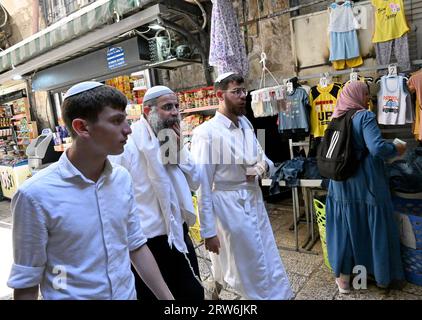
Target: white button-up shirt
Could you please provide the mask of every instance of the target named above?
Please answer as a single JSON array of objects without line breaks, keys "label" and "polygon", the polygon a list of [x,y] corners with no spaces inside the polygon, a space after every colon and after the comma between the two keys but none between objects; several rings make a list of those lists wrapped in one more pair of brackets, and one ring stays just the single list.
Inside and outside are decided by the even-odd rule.
[{"label": "white button-up shirt", "polygon": [[126,169],[117,165],[112,166],[107,159],[104,171],[96,183],[88,179],[76,168],[71,164],[65,152],[58,161],[38,173],[23,184],[12,200],[14,262],[8,282],[8,286],[14,288],[28,288],[39,284],[44,299],[136,299],[134,277],[130,269],[130,258],[129,253],[146,243],[134,202],[131,178]]}]

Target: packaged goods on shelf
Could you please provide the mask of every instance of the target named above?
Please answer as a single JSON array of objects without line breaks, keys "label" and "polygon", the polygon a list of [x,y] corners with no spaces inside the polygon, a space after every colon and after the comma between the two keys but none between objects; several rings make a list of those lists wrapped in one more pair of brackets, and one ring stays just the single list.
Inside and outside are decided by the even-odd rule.
[{"label": "packaged goods on shelf", "polygon": [[127,116],[136,116],[140,117],[142,113],[142,105],[140,104],[129,104],[128,106],[127,104],[126,110]]},{"label": "packaged goods on shelf", "polygon": [[203,116],[198,114],[193,114],[195,115],[186,116],[182,121],[181,126],[182,132],[186,135],[190,135],[193,130],[196,127],[203,122]]},{"label": "packaged goods on shelf", "polygon": [[146,90],[147,89],[143,89],[141,90],[134,90],[133,93],[133,102],[137,104],[142,104],[143,102],[143,98],[145,94]]},{"label": "packaged goods on shelf", "polygon": [[210,106],[214,106],[219,104],[218,98],[217,98],[213,87],[203,87],[205,88],[200,88],[192,90],[178,92],[177,95],[179,100],[180,110]]},{"label": "packaged goods on shelf", "polygon": [[131,80],[129,76],[119,76],[105,81],[106,84],[116,88],[117,89],[123,93],[129,100],[133,100],[132,88],[131,84]]}]

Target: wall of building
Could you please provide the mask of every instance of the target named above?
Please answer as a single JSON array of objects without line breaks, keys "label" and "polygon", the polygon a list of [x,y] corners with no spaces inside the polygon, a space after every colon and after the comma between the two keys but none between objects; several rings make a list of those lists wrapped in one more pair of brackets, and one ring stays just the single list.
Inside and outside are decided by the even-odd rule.
[{"label": "wall of building", "polygon": [[[259,88],[262,70],[260,62],[261,51],[267,54],[267,66],[278,81],[287,78],[296,74],[301,75],[319,74],[325,72],[334,71],[328,60],[328,42],[326,38],[326,25],[329,18],[325,11],[332,0],[232,0],[244,36],[250,68],[247,83],[250,89]],[[296,67],[290,22],[291,17],[312,14],[320,12],[324,20],[317,27],[324,30],[315,35],[315,39],[307,35],[296,34],[296,41],[310,41],[324,38],[324,42],[327,42],[327,48],[315,54],[317,56],[323,54],[327,56],[320,66],[300,69]],[[422,59],[422,0],[404,0],[407,19],[412,30],[408,35],[411,60]],[[205,83],[201,66],[190,66],[175,71],[167,72],[164,81],[175,89],[199,86]],[[365,62],[364,66],[370,67],[376,64],[374,47],[371,42],[373,26],[368,26],[367,30],[359,30],[361,45]],[[370,6],[370,1],[355,1],[355,5],[363,5]],[[266,80],[268,86],[275,83],[267,73]],[[304,24],[308,23],[305,17],[298,22]],[[310,58],[314,53],[310,49],[307,54]],[[314,79],[307,81],[311,84],[319,80]],[[296,6],[300,6],[299,10],[291,11]],[[372,24],[372,14],[367,20]],[[299,68],[302,61],[298,61]],[[344,76],[337,80],[344,80]]]},{"label": "wall of building", "polygon": [[[258,88],[260,83],[262,70],[260,62],[261,56],[261,52],[265,52],[267,56],[267,67],[277,79],[293,74],[294,69],[289,21],[290,17],[290,12],[270,19],[258,21],[258,18],[284,10],[289,7],[289,0],[234,0],[233,3],[240,25],[243,31],[249,63],[250,69],[247,83],[250,88]],[[192,65],[169,72],[167,71],[160,72],[163,82],[176,90],[186,88],[201,86],[206,84],[201,65]],[[267,74],[266,77],[267,84],[272,83],[271,76]],[[214,77],[217,75],[213,73]]]},{"label": "wall of building", "polygon": [[44,91],[34,92],[34,98],[36,106],[34,109],[34,115],[36,119],[38,128],[38,132],[41,133],[42,129],[46,128],[50,128],[54,129],[55,124],[54,121],[54,117],[48,95],[48,93]]},{"label": "wall of building", "polygon": [[[11,31],[13,35],[9,38],[10,46],[32,35],[32,0],[0,0],[0,3],[5,7],[9,14]],[[30,92],[31,107],[33,110],[33,114],[35,117],[34,121],[36,121],[39,129],[41,129],[54,126],[54,122],[52,119],[51,106],[46,92],[40,92],[34,93]],[[42,14],[40,12],[40,22],[39,26],[40,30],[46,26],[42,18]]]},{"label": "wall of building", "polygon": [[10,24],[12,31],[12,35],[9,40],[12,45],[32,35],[32,0],[18,0],[20,1],[12,0],[1,0],[0,3],[5,7],[8,12],[10,16]]}]

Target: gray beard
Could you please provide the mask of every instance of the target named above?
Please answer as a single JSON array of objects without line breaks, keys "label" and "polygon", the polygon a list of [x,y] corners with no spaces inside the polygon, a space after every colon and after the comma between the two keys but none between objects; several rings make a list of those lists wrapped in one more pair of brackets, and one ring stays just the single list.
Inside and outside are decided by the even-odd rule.
[{"label": "gray beard", "polygon": [[[176,117],[171,118],[164,121],[161,119],[156,108],[152,108],[148,116],[147,115],[147,119],[151,127],[156,135],[157,136],[160,131],[166,129],[170,129],[172,128],[174,124],[179,123],[180,125],[181,118],[180,114]],[[164,144],[167,141],[161,141],[160,139],[160,145]]]},{"label": "gray beard", "polygon": [[160,117],[157,111],[153,108],[147,117],[149,123],[151,127],[155,133],[157,135],[159,131],[165,128],[164,123],[164,122]]}]

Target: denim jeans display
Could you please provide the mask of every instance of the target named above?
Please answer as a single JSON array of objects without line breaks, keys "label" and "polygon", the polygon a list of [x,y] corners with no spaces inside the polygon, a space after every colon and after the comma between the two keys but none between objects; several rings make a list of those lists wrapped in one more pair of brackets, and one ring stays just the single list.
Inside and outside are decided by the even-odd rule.
[{"label": "denim jeans display", "polygon": [[318,171],[316,158],[311,158],[298,157],[288,160],[280,164],[276,164],[276,169],[275,174],[271,177],[272,181],[269,191],[270,195],[272,195],[280,193],[280,187],[278,182],[283,180],[286,181],[286,185],[289,187],[299,187],[299,179],[322,179]]},{"label": "denim jeans display", "polygon": [[404,159],[395,161],[387,166],[389,172],[390,182],[390,186],[392,190],[400,192],[409,193],[417,193],[422,192],[422,147],[418,147],[414,149],[409,151],[408,151]]}]

